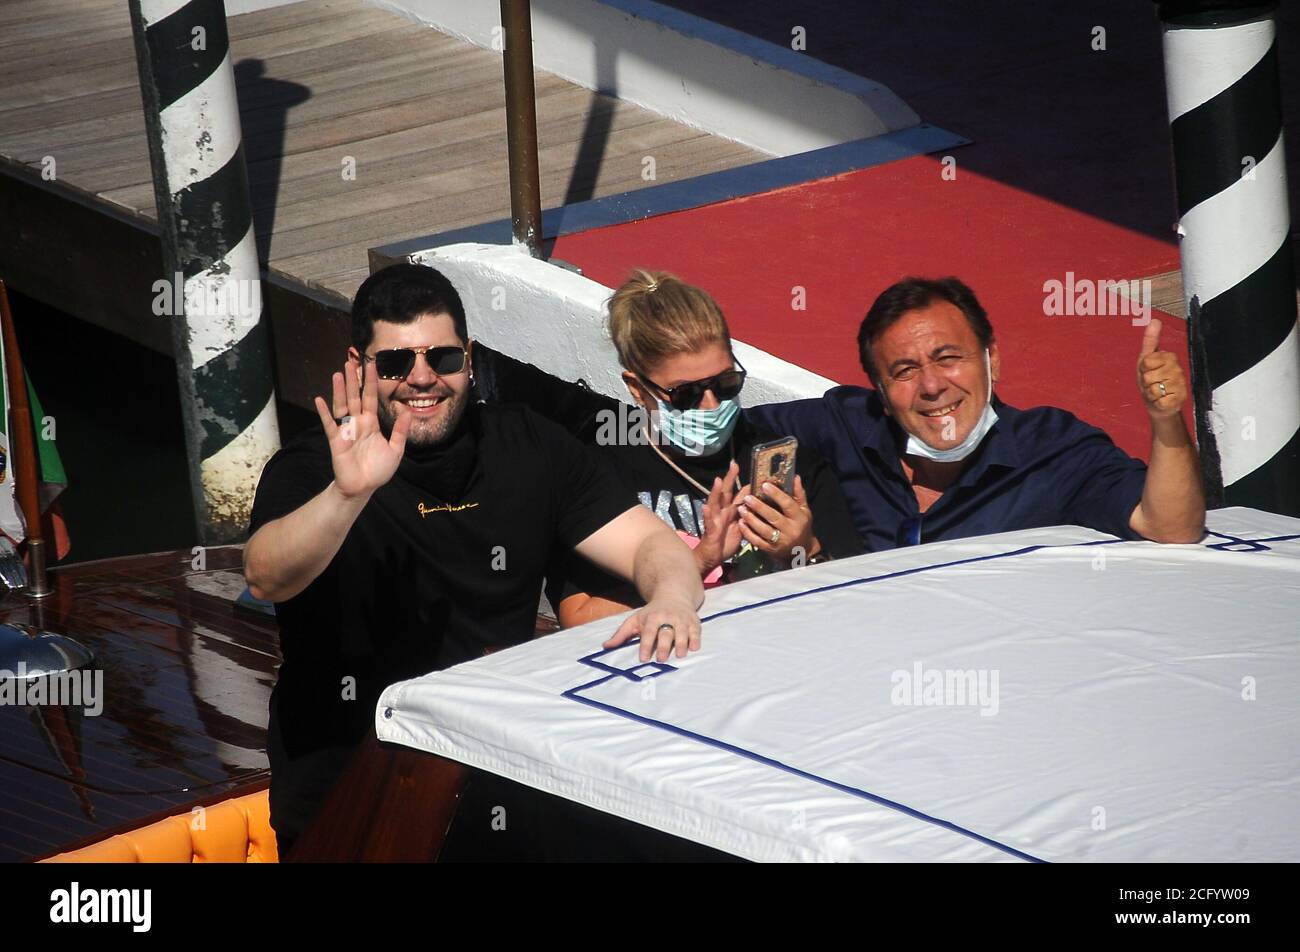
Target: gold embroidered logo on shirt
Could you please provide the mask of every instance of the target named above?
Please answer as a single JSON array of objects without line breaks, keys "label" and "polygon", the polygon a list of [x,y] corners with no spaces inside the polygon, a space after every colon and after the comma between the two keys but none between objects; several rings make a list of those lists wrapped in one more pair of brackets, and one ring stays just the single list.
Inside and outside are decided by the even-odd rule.
[{"label": "gold embroidered logo on shirt", "polygon": [[424,517],[431,513],[442,512],[457,512],[468,509],[477,508],[480,503],[474,502],[454,506],[446,504],[434,507],[427,507],[422,501],[418,505],[418,511],[421,516]]}]

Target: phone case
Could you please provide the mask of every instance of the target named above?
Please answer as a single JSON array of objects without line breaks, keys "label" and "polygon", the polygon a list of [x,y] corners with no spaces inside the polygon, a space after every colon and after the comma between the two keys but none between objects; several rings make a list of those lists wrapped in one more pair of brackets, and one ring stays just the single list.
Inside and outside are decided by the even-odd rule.
[{"label": "phone case", "polygon": [[794,494],[795,464],[798,442],[793,436],[785,438],[754,446],[752,452],[751,471],[751,484],[756,495],[762,498],[761,486],[763,482],[769,482],[779,487],[787,494]]}]

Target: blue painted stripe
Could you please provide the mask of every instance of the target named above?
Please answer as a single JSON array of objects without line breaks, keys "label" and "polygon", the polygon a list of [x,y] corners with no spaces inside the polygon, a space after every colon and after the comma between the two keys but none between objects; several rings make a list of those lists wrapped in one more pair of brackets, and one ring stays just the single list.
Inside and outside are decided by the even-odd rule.
[{"label": "blue painted stripe", "polygon": [[[846,785],[738,746],[582,696],[579,692],[591,689],[618,677],[637,683],[648,676],[636,672],[647,664],[640,662],[633,668],[625,670],[600,662],[599,658],[637,643],[638,639],[614,648],[601,650],[579,658],[577,662],[607,673],[602,677],[563,692],[562,697],[738,755],[759,763],[870,801],[967,837],[1027,861],[1041,863],[1047,861],[958,825],[864,790]],[[887,580],[939,569],[1025,555],[1042,549],[1084,547],[1129,543],[1119,539],[1105,539],[1073,544],[1038,544],[1006,552],[925,565],[869,577],[848,580],[773,598],[713,614],[701,619],[701,623],[790,600],[852,586]],[[1296,541],[1300,535],[1288,535],[1256,540],[1247,540],[1210,531],[1209,535],[1231,540],[1231,544],[1257,546],[1269,542]],[[660,662],[649,662],[662,669],[647,677],[655,677],[680,669]],[[1206,549],[1219,549],[1219,545],[1205,544]]]},{"label": "blue painted stripe", "polygon": [[[797,185],[969,143],[966,139],[926,123],[912,128],[735,168],[547,210],[543,214],[543,240],[550,240],[562,236],[643,219]],[[397,258],[439,247],[461,243],[510,244],[512,240],[511,221],[507,218],[389,244],[374,250],[383,256]]]},{"label": "blue painted stripe", "polygon": [[[1227,541],[1216,544],[1206,544],[1206,548],[1218,551],[1249,552],[1270,551],[1266,543],[1275,543],[1300,539],[1300,534],[1286,535],[1262,539],[1243,539],[1227,534],[1207,530],[1207,534]],[[1247,548],[1237,548],[1243,545]]]},{"label": "blue painted stripe", "polygon": [[843,784],[748,750],[660,721],[642,716],[593,699],[583,697],[576,693],[612,679],[616,675],[608,675],[596,681],[567,691],[563,695],[586,705],[682,736],[733,753],[762,764],[870,801],[967,837],[1027,861],[1041,863],[1045,861],[948,821],[922,813],[905,805],[854,787]]},{"label": "blue painted stripe", "polygon": [[805,596],[863,584],[907,576],[933,570],[1023,555],[1036,551],[1049,548],[1085,547],[1090,546],[1120,544],[1126,540],[1109,539],[1071,544],[1042,544],[1029,546],[1007,552],[921,566],[865,578],[848,580],[805,591],[777,597],[717,613],[701,620],[701,624],[722,617]]}]

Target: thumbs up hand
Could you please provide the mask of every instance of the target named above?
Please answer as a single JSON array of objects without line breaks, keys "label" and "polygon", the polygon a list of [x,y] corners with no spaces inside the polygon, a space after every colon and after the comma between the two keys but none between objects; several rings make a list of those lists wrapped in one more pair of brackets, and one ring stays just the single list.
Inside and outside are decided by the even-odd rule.
[{"label": "thumbs up hand", "polygon": [[1144,399],[1147,411],[1153,420],[1178,416],[1187,397],[1188,391],[1185,375],[1174,353],[1157,349],[1162,327],[1159,319],[1153,318],[1144,331],[1137,366],[1137,382]]}]

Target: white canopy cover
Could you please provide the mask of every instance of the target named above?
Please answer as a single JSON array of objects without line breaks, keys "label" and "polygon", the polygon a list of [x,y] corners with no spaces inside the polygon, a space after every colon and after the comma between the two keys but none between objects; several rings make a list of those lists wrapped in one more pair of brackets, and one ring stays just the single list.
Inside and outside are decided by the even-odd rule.
[{"label": "white canopy cover", "polygon": [[443,756],[749,859],[769,861],[1300,861],[1300,520],[1239,508],[1209,513],[1210,535],[1194,546],[1125,542],[1083,528],[1057,527],[925,545],[794,570],[713,590],[702,607],[703,649],[687,658],[640,664],[635,645],[601,650],[620,619],[603,620],[386,689],[375,712],[378,737]]}]

